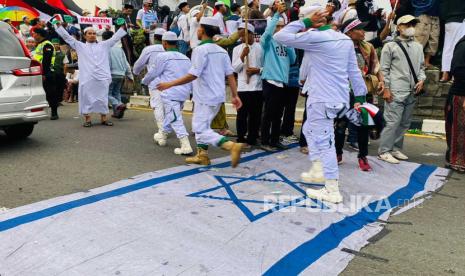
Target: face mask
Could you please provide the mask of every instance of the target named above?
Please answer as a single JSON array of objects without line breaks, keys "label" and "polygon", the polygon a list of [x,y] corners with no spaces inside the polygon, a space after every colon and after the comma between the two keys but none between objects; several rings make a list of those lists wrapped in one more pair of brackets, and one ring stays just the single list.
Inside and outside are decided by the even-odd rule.
[{"label": "face mask", "polygon": [[403,31],[403,35],[407,37],[413,37],[415,34],[415,29],[414,27],[410,27],[408,28]]}]

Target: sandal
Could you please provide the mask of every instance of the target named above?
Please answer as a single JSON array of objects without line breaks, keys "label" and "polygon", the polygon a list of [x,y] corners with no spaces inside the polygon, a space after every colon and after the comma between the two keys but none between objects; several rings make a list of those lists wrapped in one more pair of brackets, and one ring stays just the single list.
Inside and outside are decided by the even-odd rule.
[{"label": "sandal", "polygon": [[85,122],[83,125],[83,127],[92,127],[92,122],[88,121],[90,122]]},{"label": "sandal", "polygon": [[113,123],[112,122],[107,120],[108,121],[102,121],[101,124],[107,126],[113,126]]}]

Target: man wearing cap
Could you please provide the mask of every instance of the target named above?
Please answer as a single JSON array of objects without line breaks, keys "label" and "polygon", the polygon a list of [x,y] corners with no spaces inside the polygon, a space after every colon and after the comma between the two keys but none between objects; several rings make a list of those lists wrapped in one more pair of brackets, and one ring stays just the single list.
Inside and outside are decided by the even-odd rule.
[{"label": "man wearing cap", "polygon": [[[184,125],[183,120],[182,113],[184,102],[189,99],[192,88],[192,83],[172,87],[162,92],[161,96],[163,103],[165,116],[162,130],[154,135],[154,139],[157,144],[161,146],[166,146],[168,135],[174,131],[180,141],[180,147],[175,149],[174,153],[178,155],[190,155],[193,151],[189,141],[189,135]],[[188,72],[191,65],[190,60],[183,54],[178,52],[177,45],[179,39],[174,32],[164,32],[162,39],[162,45],[166,51],[157,55],[154,60],[154,65],[149,71],[141,83],[156,85],[161,82],[169,82],[185,76]]]},{"label": "man wearing cap", "polygon": [[285,97],[290,96],[286,94],[286,89],[289,79],[289,75],[290,65],[295,63],[296,57],[294,49],[287,47],[274,39],[272,35],[284,27],[284,20],[281,16],[285,10],[285,5],[281,3],[277,3],[272,6],[274,14],[264,33],[261,37],[260,41],[264,54],[263,68],[261,76],[263,83],[263,92],[264,106],[263,119],[261,127],[261,139],[262,149],[269,151],[274,151],[287,148],[279,140],[281,130],[281,126],[284,109]]},{"label": "man wearing cap", "polygon": [[49,35],[44,29],[36,29],[33,34],[33,36],[37,44],[36,50],[35,50],[33,58],[41,63],[43,68],[43,86],[46,93],[46,97],[48,102],[51,109],[51,120],[58,120],[58,112],[57,112],[59,101],[59,97],[57,94],[56,84],[54,71],[54,67],[56,55],[54,47],[52,43],[45,38]]},{"label": "man wearing cap", "polygon": [[[155,64],[155,59],[158,54],[165,52],[165,51],[162,45],[162,36],[166,31],[161,28],[156,28],[154,32],[154,38],[155,44],[145,47],[142,52],[139,58],[135,63],[133,69],[134,75],[140,75],[143,69],[152,70]],[[156,89],[155,81],[148,85],[149,89],[150,97],[150,104],[153,110],[156,124],[157,124],[158,132],[161,132],[163,128],[164,116],[163,102],[162,101],[160,91]]]},{"label": "man wearing cap", "polygon": [[227,11],[227,9],[225,3],[221,1],[217,1],[215,4],[215,6],[216,14],[212,17],[215,18],[218,22],[219,26],[221,35],[226,36],[228,35],[228,32],[225,25],[224,19],[224,15],[226,15]]},{"label": "man wearing cap", "polygon": [[189,49],[189,41],[190,37],[189,26],[188,14],[190,10],[189,3],[188,5],[187,1],[182,1],[179,5],[178,7],[180,11],[180,13],[177,22],[178,29],[180,30],[178,45],[179,43],[179,52],[183,54],[186,54]]},{"label": "man wearing cap", "polygon": [[136,22],[143,30],[144,28],[146,39],[146,45],[150,45],[150,33],[157,27],[158,17],[156,11],[153,10],[153,1],[151,0],[144,0],[143,3],[143,8],[138,11],[136,18]]},{"label": "man wearing cap", "polygon": [[236,167],[240,160],[242,144],[230,141],[225,137],[215,132],[211,128],[211,123],[221,106],[226,101],[225,84],[225,77],[227,77],[232,94],[232,103],[237,109],[241,108],[242,104],[237,92],[237,88],[233,69],[227,52],[219,46],[212,42],[212,38],[220,33],[220,24],[215,18],[207,17],[203,17],[200,22],[200,27],[197,32],[198,36],[202,41],[199,46],[195,48],[192,54],[192,66],[189,70],[188,74],[173,81],[159,83],[157,87],[161,91],[177,86],[189,83],[193,81],[193,101],[195,105],[192,121],[192,128],[196,138],[198,150],[195,157],[187,158],[186,162],[190,164],[210,165],[210,160],[208,156],[208,149],[209,145],[217,146],[230,152],[231,156],[231,163],[232,167]]},{"label": "man wearing cap", "polygon": [[[384,117],[386,125],[381,134],[380,145],[378,151],[378,159],[394,164],[398,164],[400,160],[408,160],[408,157],[400,151],[403,147],[403,143],[404,135],[410,126],[416,100],[414,96],[422,90],[426,77],[424,69],[424,57],[422,45],[414,40],[415,30],[417,19],[411,15],[405,15],[398,19],[397,23],[397,27],[399,35],[395,41],[387,43],[383,48],[381,55],[381,69],[384,75],[386,87],[384,91],[383,97],[385,101],[384,110]],[[400,45],[404,47],[411,61],[414,71],[415,72],[411,72],[407,58]],[[413,74],[417,76],[418,81],[416,84],[414,79]]]},{"label": "man wearing cap", "polygon": [[[248,39],[243,35],[241,39],[244,43],[237,46],[233,49],[232,60],[232,65],[235,71],[238,75],[238,93],[243,105],[237,112],[236,126],[238,138],[237,142],[246,144],[243,147],[249,147],[252,145],[256,145],[260,126],[263,105],[262,90],[262,81],[260,75],[263,65],[263,51],[261,45],[255,42],[254,35],[255,29],[253,25],[247,23],[248,35]],[[239,30],[245,29],[245,23],[239,24]],[[246,40],[249,44],[244,44]]]},{"label": "man wearing cap", "polygon": [[[339,174],[334,142],[334,120],[343,116],[349,108],[350,97],[349,93],[351,85],[354,92],[356,107],[365,101],[367,89],[358,66],[353,42],[345,35],[334,30],[327,23],[328,12],[319,10],[311,13],[308,17],[302,20],[292,22],[273,36],[275,40],[287,46],[305,50],[310,59],[306,82],[308,82],[307,121],[303,127],[309,149],[309,158],[312,163],[310,170],[301,175],[304,182],[311,183],[324,183],[325,187],[319,190],[307,189],[308,197],[334,203],[340,203],[343,199],[339,191]],[[299,33],[301,30],[311,28],[309,31]]]},{"label": "man wearing cap", "polygon": [[124,26],[120,28],[112,38],[106,41],[101,42],[97,42],[96,30],[90,26],[83,31],[85,42],[81,42],[72,37],[61,25],[61,23],[57,22],[57,32],[65,41],[70,47],[76,50],[78,56],[79,76],[79,112],[85,117],[84,127],[92,127],[90,113],[99,113],[101,116],[101,125],[111,126],[114,124],[108,120],[107,115],[109,113],[108,104],[108,96],[109,86],[111,82],[110,57],[110,49],[124,37],[127,33]]},{"label": "man wearing cap", "polygon": [[200,26],[200,21],[202,17],[203,17],[208,6],[208,2],[204,2],[200,10],[194,10],[191,14],[192,16],[190,24],[190,39],[189,37],[190,42],[190,46],[192,50],[196,47],[197,47],[200,41],[199,40],[197,36],[197,31]]},{"label": "man wearing cap", "polygon": [[[373,96],[383,92],[384,88],[384,78],[380,69],[380,65],[375,48],[368,42],[364,42],[365,36],[364,28],[367,24],[360,21],[358,18],[347,20],[341,27],[341,31],[352,39],[357,57],[358,65],[361,71],[362,76],[370,85],[371,90],[368,101],[372,102]],[[344,118],[336,119],[335,130],[335,143],[338,163],[342,163],[343,149],[346,129],[349,125],[349,129],[354,131],[354,139],[357,143],[359,151],[358,156],[358,160],[359,166],[362,171],[370,171],[371,169],[367,158],[368,154],[369,128],[363,125],[359,126],[353,125],[345,116]],[[355,101],[353,92],[351,90],[350,97],[350,105],[353,106]],[[352,133],[349,131],[349,137]]]},{"label": "man wearing cap", "polygon": [[28,49],[32,57],[33,55],[34,57],[34,52],[37,45],[37,44],[34,38],[32,37],[28,37],[25,41],[26,46]]}]

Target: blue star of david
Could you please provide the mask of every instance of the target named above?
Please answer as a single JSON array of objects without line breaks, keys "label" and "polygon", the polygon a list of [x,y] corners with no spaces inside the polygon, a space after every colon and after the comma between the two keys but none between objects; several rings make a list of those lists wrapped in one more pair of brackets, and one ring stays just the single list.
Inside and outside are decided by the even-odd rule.
[{"label": "blue star of david", "polygon": [[[304,190],[298,186],[301,182],[294,182],[290,180],[281,173],[275,170],[270,171],[248,177],[224,176],[214,176],[215,178],[221,185],[197,192],[187,195],[189,197],[194,197],[211,199],[215,200],[232,201],[242,212],[249,220],[251,223],[273,213],[291,206],[306,208],[314,208],[329,209],[321,202],[310,198],[313,204],[306,205],[302,202],[308,199]],[[240,184],[247,181],[260,181],[272,183],[277,182],[283,183],[288,185],[298,192],[297,193],[303,195],[299,197],[285,202],[277,202],[273,204],[260,200],[240,199],[233,190],[232,186]],[[268,204],[273,207],[255,215],[244,203],[263,204]],[[209,195],[207,194],[220,189],[225,189],[229,197],[222,197]],[[269,179],[261,178],[266,175],[272,175],[274,179]],[[311,184],[315,186],[323,186],[316,184]],[[308,185],[310,184],[306,183],[304,184]]]}]

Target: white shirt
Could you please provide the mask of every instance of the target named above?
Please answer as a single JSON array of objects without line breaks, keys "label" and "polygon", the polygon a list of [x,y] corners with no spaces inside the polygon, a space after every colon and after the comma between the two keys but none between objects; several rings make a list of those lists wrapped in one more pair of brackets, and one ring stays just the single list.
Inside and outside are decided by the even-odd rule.
[{"label": "white shirt", "polygon": [[[157,55],[154,61],[154,67],[150,70],[142,81],[143,84],[151,84],[157,85],[161,82],[169,82],[187,75],[191,64],[190,60],[184,55],[176,51],[167,51]],[[164,91],[160,97],[171,100],[184,102],[189,98],[192,90],[192,83],[188,83],[188,84],[172,87]]]},{"label": "white shirt", "polygon": [[221,35],[226,36],[228,35],[228,32],[225,25],[223,14],[222,14],[219,12],[218,12],[212,17],[218,20],[220,30],[221,34]]},{"label": "white shirt", "polygon": [[213,43],[206,43],[196,47],[193,51],[192,56],[192,66],[189,71],[189,74],[196,76],[197,78],[193,83],[193,101],[196,102],[214,106],[226,102],[225,77],[233,74],[234,72],[227,51]]},{"label": "white shirt", "polygon": [[[299,33],[305,26],[303,21],[299,20],[290,23],[279,32],[274,35],[274,39],[278,42],[289,47],[306,50],[312,65],[308,65],[307,81],[309,86],[308,93],[308,103],[342,103],[349,104],[349,93],[350,89],[349,80],[355,95],[356,96],[366,96],[367,89],[358,65],[353,42],[348,36],[330,29],[323,31],[315,30]],[[312,81],[308,80],[311,75]]]},{"label": "white shirt", "polygon": [[[233,49],[232,62],[232,66],[235,72],[238,73],[238,91],[262,91],[262,82],[260,74],[256,74],[250,77],[249,83],[247,85],[246,63],[242,61],[240,57],[245,46],[245,43],[237,46]],[[249,53],[248,57],[249,61],[249,67],[259,68],[263,68],[263,49],[259,43],[254,43],[251,45],[249,45]]]},{"label": "white shirt", "polygon": [[190,47],[193,49],[199,45],[200,41],[197,36],[197,30],[199,29],[200,25],[195,16],[194,16],[191,21],[190,24]]},{"label": "white shirt", "polygon": [[[147,70],[151,70],[154,66],[155,64],[155,60],[158,54],[165,52],[164,47],[160,44],[154,44],[156,45],[151,45],[144,48],[140,56],[133,66],[133,71],[134,75],[139,75],[146,66]],[[149,90],[154,90],[156,89],[155,80],[149,85]]]},{"label": "white shirt", "polygon": [[190,37],[189,26],[188,18],[186,14],[182,13],[181,13],[177,21],[178,28],[181,30],[180,34],[178,38],[185,41],[185,42],[189,42]]}]

